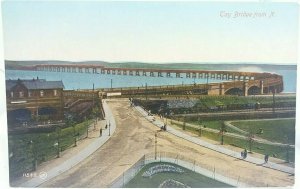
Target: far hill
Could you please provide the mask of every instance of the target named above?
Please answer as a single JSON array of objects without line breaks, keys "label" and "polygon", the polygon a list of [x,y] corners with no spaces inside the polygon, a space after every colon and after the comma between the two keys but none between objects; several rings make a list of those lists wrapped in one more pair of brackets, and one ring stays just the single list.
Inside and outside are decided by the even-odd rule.
[{"label": "far hill", "polygon": [[102,61],[84,61],[80,62],[64,61],[53,60],[37,61],[18,61],[6,60],[5,65],[6,69],[18,69],[25,66],[32,66],[38,64],[88,64],[101,65],[106,67],[117,68],[141,68],[164,69],[188,69],[211,70],[228,70],[251,71],[255,71],[259,72],[268,70],[269,71],[276,71],[277,69],[284,70],[296,70],[298,66],[294,65],[285,65],[271,64],[249,63],[211,63],[207,62],[195,63],[153,63],[131,62],[125,62],[113,63]]}]

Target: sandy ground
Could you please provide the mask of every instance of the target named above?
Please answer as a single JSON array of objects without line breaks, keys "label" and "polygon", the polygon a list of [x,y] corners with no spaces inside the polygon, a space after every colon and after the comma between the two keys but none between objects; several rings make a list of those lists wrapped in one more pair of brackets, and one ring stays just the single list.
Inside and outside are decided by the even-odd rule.
[{"label": "sandy ground", "polygon": [[[41,185],[41,187],[107,187],[118,177],[140,158],[145,154],[150,152],[154,152],[154,134],[158,129],[145,119],[133,108],[129,107],[129,103],[125,101],[113,101],[108,103],[115,117],[117,126],[115,133],[104,145],[85,160],[73,168],[68,171]],[[294,176],[285,173],[270,169],[227,156],[211,150],[207,149],[165,132],[159,132],[158,137],[158,151],[174,152],[202,162],[203,164],[212,167],[213,165],[218,172],[223,172],[236,178],[240,177],[241,182],[251,183],[255,186],[291,186],[294,182]]]}]

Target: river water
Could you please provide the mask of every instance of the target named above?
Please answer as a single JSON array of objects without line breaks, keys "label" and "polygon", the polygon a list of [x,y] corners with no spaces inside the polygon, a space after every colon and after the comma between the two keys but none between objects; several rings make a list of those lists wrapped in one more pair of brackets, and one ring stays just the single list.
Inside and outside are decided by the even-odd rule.
[{"label": "river water", "polygon": [[[95,88],[104,88],[117,87],[139,87],[143,86],[147,83],[148,86],[169,85],[181,84],[206,83],[207,79],[193,78],[186,78],[183,73],[181,78],[177,78],[173,74],[171,78],[165,77],[160,77],[140,76],[118,75],[79,73],[56,72],[36,71],[12,70],[6,70],[6,79],[29,79],[36,78],[45,79],[51,81],[58,80],[62,80],[66,90],[75,89],[91,89],[95,84]],[[296,78],[297,70],[262,70],[268,72],[274,72],[283,76],[284,84],[284,92],[296,92]],[[218,82],[221,80],[213,79],[208,79],[208,83]]]}]

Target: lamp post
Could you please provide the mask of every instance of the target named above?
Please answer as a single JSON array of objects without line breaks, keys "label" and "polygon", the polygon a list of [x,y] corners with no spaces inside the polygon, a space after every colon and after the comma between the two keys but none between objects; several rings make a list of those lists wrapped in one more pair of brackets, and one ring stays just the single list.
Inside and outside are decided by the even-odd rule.
[{"label": "lamp post", "polygon": [[184,120],[183,125],[183,130],[185,130],[186,126],[186,117],[184,115],[183,120],[184,118],[183,122]]},{"label": "lamp post", "polygon": [[86,138],[88,138],[89,133],[89,129],[88,131],[89,128],[89,125],[86,121],[86,120],[85,118],[86,131]]},{"label": "lamp post", "polygon": [[109,137],[110,135],[110,126],[111,128],[110,120],[109,122]]},{"label": "lamp post", "polygon": [[275,112],[275,87],[272,91],[273,97],[273,103],[272,108],[274,114]]},{"label": "lamp post", "polygon": [[198,132],[199,130],[199,137],[203,136],[202,135],[202,129],[200,125]]},{"label": "lamp post", "polygon": [[289,163],[290,162],[289,153],[289,147],[290,149],[289,143],[288,145],[289,139],[287,135],[285,136],[286,142],[286,147],[285,145],[286,149],[286,162]]},{"label": "lamp post", "polygon": [[202,125],[202,120],[201,122],[200,117],[198,117],[199,131],[198,129],[199,134],[198,132],[199,136],[200,138],[202,135],[202,127],[201,129]]},{"label": "lamp post", "polygon": [[34,146],[34,143],[32,139],[31,138],[29,142],[28,142],[30,146],[30,149],[33,155],[34,159],[33,158],[33,163],[34,171],[36,171],[37,167],[37,154],[36,149],[35,151],[33,144]]},{"label": "lamp post", "polygon": [[60,127],[57,127],[56,129],[57,139],[57,143],[55,144],[57,147],[57,158],[61,157],[60,156],[60,134],[61,130]]},{"label": "lamp post", "polygon": [[221,125],[221,131],[220,129],[221,137],[221,145],[224,145],[224,132],[226,131],[226,127],[224,123],[224,121]]},{"label": "lamp post", "polygon": [[253,131],[250,131],[249,136],[249,153],[253,152],[252,151],[253,142],[254,140],[253,141],[254,136],[252,132]]},{"label": "lamp post", "polygon": [[76,133],[76,129],[74,124],[71,126],[73,127],[73,131],[74,143],[74,147],[78,146],[77,145],[77,138],[79,135],[79,133]]},{"label": "lamp post", "polygon": [[157,133],[155,133],[155,161],[157,158]]}]

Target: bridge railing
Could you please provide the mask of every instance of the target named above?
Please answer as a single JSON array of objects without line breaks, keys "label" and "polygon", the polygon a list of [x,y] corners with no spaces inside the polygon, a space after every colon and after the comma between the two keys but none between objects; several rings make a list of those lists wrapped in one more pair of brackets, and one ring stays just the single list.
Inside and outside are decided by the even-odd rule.
[{"label": "bridge railing", "polygon": [[135,163],[112,182],[108,187],[115,188],[119,188],[126,187],[127,184],[142,170],[145,165],[153,163],[160,163],[162,164],[167,163],[171,163],[185,168],[189,170],[200,174],[210,178],[214,180],[228,184],[232,186],[239,187],[250,187],[257,186],[264,187],[272,185],[264,181],[257,181],[253,183],[251,177],[243,177],[238,174],[234,169],[226,167],[222,168],[216,168],[214,164],[209,163],[208,159],[202,159],[196,158],[194,159],[177,153],[169,152],[159,152],[155,153],[148,153],[143,156]]},{"label": "bridge railing", "polygon": [[84,98],[94,98],[92,97],[96,98],[98,97],[98,93],[97,92],[81,91],[67,90],[63,92],[63,96],[66,97]]}]

